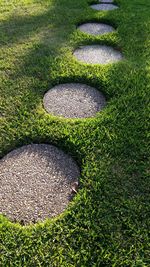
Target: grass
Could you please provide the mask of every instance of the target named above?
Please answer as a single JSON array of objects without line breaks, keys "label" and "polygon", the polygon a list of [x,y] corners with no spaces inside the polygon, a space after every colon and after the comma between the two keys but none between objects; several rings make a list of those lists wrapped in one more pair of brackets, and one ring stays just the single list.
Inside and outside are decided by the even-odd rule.
[{"label": "grass", "polygon": [[[12,150],[23,145],[33,143],[48,143],[56,145],[69,153],[75,158],[82,170],[80,190],[67,210],[61,215],[54,219],[48,219],[42,223],[23,227],[19,224],[12,223],[4,216],[0,216],[0,234],[1,266],[24,267],[40,266],[63,267],[97,267],[118,266],[141,267],[150,266],[149,255],[149,246],[150,242],[148,234],[150,204],[148,162],[148,122],[149,116],[148,103],[150,88],[150,3],[146,0],[116,0],[120,8],[110,12],[98,12],[89,8],[89,4],[94,1],[80,0],[0,0],[0,17],[1,21],[0,32],[0,84],[1,88],[0,111],[0,152],[1,158]],[[93,119],[84,119],[68,120],[51,116],[44,111],[42,101],[44,93],[54,85],[66,82],[82,82],[97,88],[106,95],[108,103],[106,108]],[[91,66],[79,63],[72,55],[73,50],[82,44],[107,44],[113,46],[123,52],[124,60],[116,64]],[[95,21],[106,22],[116,27],[116,32],[96,37],[76,31],[76,25],[88,21]]]}]

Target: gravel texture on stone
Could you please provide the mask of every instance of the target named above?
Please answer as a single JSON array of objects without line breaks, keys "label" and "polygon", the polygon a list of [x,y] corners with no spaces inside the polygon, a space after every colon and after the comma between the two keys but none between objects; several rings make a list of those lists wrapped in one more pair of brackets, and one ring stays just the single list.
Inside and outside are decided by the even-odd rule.
[{"label": "gravel texture on stone", "polygon": [[25,224],[32,222],[42,221],[46,218],[56,216],[64,211],[73,195],[72,188],[74,182],[77,183],[80,175],[79,169],[75,162],[71,157],[52,145],[40,144],[34,144],[30,145],[24,146],[9,153],[0,161],[0,213],[7,216],[11,220],[21,222]]},{"label": "gravel texture on stone", "polygon": [[99,35],[112,32],[114,31],[114,28],[111,26],[105,24],[99,23],[86,23],[81,25],[77,28],[81,31],[89,34],[95,35]]},{"label": "gravel texture on stone", "polygon": [[100,3],[113,3],[115,1],[113,0],[99,0]]},{"label": "gravel texture on stone", "polygon": [[111,47],[103,45],[87,45],[89,46],[84,46],[75,50],[74,55],[78,60],[85,63],[96,64],[106,64],[116,62],[122,59],[122,54],[118,51]]},{"label": "gravel texture on stone", "polygon": [[118,8],[118,6],[111,4],[93,4],[95,5],[91,5],[91,7],[92,9],[105,11],[106,9],[106,11],[110,10],[114,10]]},{"label": "gravel texture on stone", "polygon": [[44,106],[47,112],[54,115],[61,116],[68,118],[84,118],[91,117],[95,116],[95,113],[99,111],[105,106],[106,102],[105,98],[102,93],[101,93],[97,90],[94,88],[84,84],[76,83],[72,83],[68,84],[61,84],[54,87],[47,92],[44,97]]}]

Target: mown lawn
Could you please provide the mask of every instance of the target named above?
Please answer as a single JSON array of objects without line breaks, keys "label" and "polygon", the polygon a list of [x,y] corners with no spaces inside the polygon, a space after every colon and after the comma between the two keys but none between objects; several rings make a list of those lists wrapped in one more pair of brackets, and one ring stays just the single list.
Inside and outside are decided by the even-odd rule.
[{"label": "mown lawn", "polygon": [[[80,190],[65,213],[55,219],[49,219],[42,223],[24,227],[18,224],[11,223],[7,218],[0,216],[0,235],[1,267],[27,267],[38,266],[63,267],[95,267],[120,266],[139,267],[150,266],[149,248],[150,240],[148,236],[150,203],[148,163],[148,102],[150,95],[150,2],[146,0],[116,0],[120,8],[114,11],[98,12],[91,9],[88,4],[95,1],[81,0],[0,0],[0,18],[1,22],[0,31],[0,84],[1,90],[0,97],[0,152],[1,158],[12,150],[23,145],[33,143],[49,143],[57,146],[71,154],[76,160],[81,168]],[[81,82],[96,87],[107,96],[107,107],[93,119],[75,120],[62,119],[49,115],[44,111],[42,102],[44,93],[54,85],[67,82]],[[124,60],[116,64],[91,66],[77,62],[72,54],[75,48],[82,44],[110,44],[123,52]],[[76,30],[76,25],[89,21],[99,21],[108,23],[116,28],[116,32],[97,37],[82,33]]]}]

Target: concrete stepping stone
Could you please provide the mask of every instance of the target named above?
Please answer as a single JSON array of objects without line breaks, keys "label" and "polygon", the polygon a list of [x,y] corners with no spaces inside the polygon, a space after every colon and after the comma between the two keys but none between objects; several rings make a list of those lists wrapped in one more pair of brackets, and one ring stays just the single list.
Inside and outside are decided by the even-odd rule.
[{"label": "concrete stepping stone", "polygon": [[77,191],[78,181],[80,174],[79,168],[73,159],[55,146],[43,144],[34,144],[30,145],[24,146],[9,153],[0,161],[0,175],[1,179],[0,188],[0,213],[7,216],[10,220],[19,222],[26,224],[33,222],[42,221],[46,218],[55,216],[63,212],[69,203],[69,201]]},{"label": "concrete stepping stone", "polygon": [[112,32],[115,30],[113,27],[105,24],[99,23],[86,23],[81,25],[77,28],[81,31],[89,34],[95,35],[99,35]]},{"label": "concrete stepping stone", "polygon": [[107,64],[119,61],[123,58],[121,53],[113,48],[105,45],[86,45],[88,46],[84,46],[75,50],[74,55],[78,60],[84,63],[95,64]]},{"label": "concrete stepping stone", "polygon": [[61,84],[54,87],[47,92],[44,97],[44,106],[47,112],[54,115],[59,116],[61,116],[67,118],[81,118],[94,117],[96,113],[102,109],[105,106],[106,102],[105,98],[102,93],[101,93],[97,90],[94,88],[84,84],[76,83],[72,83],[68,84]]},{"label": "concrete stepping stone", "polygon": [[91,5],[91,7],[92,9],[105,11],[118,9],[118,6],[111,4],[93,4],[95,5]]},{"label": "concrete stepping stone", "polygon": [[115,1],[113,0],[99,0],[100,3],[113,3]]}]

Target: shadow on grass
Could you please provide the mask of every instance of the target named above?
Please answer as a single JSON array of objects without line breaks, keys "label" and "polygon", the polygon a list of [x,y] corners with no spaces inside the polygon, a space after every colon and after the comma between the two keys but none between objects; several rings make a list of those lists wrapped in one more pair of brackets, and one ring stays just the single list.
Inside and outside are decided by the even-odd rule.
[{"label": "shadow on grass", "polygon": [[[28,38],[46,28],[48,29],[50,34],[56,30],[55,36],[56,36],[58,32],[58,28],[64,26],[64,30],[65,30],[65,26],[68,27],[70,23],[71,20],[74,21],[74,17],[80,16],[79,12],[80,13],[84,12],[85,6],[85,4],[72,4],[72,1],[68,1],[64,0],[62,2],[58,1],[53,1],[53,4],[50,3],[50,5],[45,5],[45,9],[42,13],[35,15],[36,14],[30,15],[18,15],[18,11],[13,13],[8,19],[1,23],[0,30],[1,28],[1,47],[5,46],[10,46],[13,44],[21,43],[25,42]],[[63,34],[61,29],[59,33],[59,34]],[[34,6],[32,7],[34,11]],[[45,3],[48,1],[44,1]],[[40,0],[39,3],[41,2]],[[65,12],[65,17],[64,15]]]},{"label": "shadow on grass", "polygon": [[[51,85],[50,72],[51,63],[55,60],[53,59],[60,54],[60,48],[65,47],[71,35],[75,28],[75,22],[84,13],[86,5],[85,3],[72,3],[72,0],[68,1],[64,0],[65,1],[54,1],[53,6],[47,6],[47,9],[41,14],[29,16],[19,16],[15,14],[2,24],[2,44],[2,49],[8,51],[8,55],[12,55],[12,62],[15,58],[16,62],[14,68],[9,71],[4,69],[4,75],[8,78],[4,80],[3,93],[6,110],[6,114],[8,110],[8,121],[4,122],[2,134],[3,135],[2,154],[9,151],[14,147],[35,141],[47,140],[48,132],[45,138],[41,137],[37,138],[40,130],[36,131],[36,109],[41,101],[44,92],[48,90]],[[21,53],[23,49],[25,52],[20,55],[16,54],[16,59],[14,55],[18,48]],[[51,135],[57,135],[56,140],[58,137],[57,130],[60,135],[60,129],[58,129]],[[55,125],[54,119],[50,119],[51,123]],[[9,137],[4,134],[6,132],[8,133]],[[59,127],[64,124],[62,121]],[[6,139],[10,139],[6,143]],[[40,119],[40,114],[37,119]],[[51,136],[53,141],[55,139]]]}]

